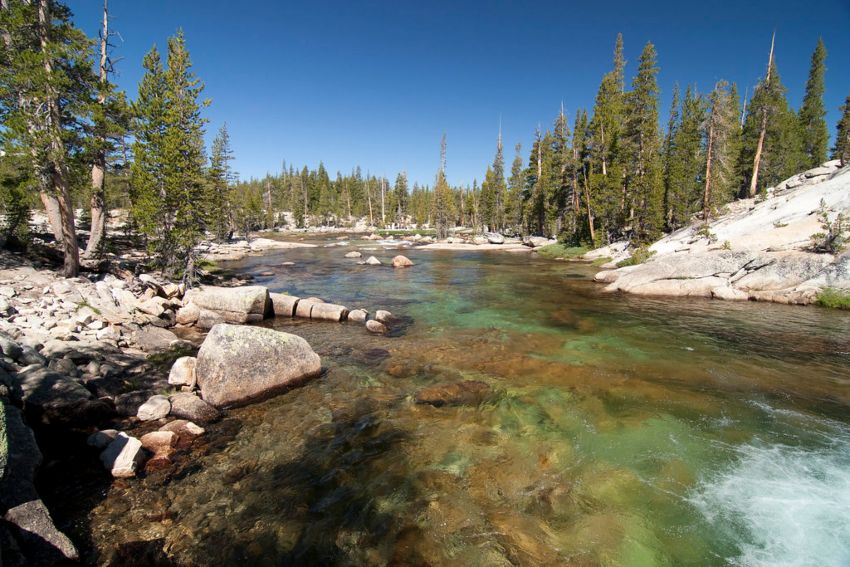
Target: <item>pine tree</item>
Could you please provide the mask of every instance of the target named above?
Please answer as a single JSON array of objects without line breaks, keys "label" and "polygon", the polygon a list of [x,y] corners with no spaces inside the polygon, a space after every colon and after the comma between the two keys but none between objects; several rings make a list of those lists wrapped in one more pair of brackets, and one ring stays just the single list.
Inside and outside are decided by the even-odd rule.
[{"label": "pine tree", "polygon": [[446,177],[446,136],[444,133],[441,140],[441,154],[440,167],[436,177],[434,191],[434,221],[438,238],[442,239],[447,237],[452,219],[454,214],[454,209],[452,192],[448,184]]},{"label": "pine tree", "polygon": [[670,229],[673,213],[672,204],[674,187],[671,175],[671,168],[673,152],[674,147],[673,142],[678,126],[679,119],[680,91],[678,82],[674,84],[667,129],[663,146],[664,176],[664,205],[666,226]]},{"label": "pine tree", "polygon": [[52,0],[6,0],[0,6],[0,27],[3,45],[0,75],[0,112],[2,116],[5,144],[10,151],[29,155],[33,178],[40,192],[64,257],[63,274],[68,277],[77,275],[79,268],[79,251],[76,234],[71,189],[72,181],[79,172],[73,170],[80,164],[71,158],[82,148],[78,125],[90,119],[95,83],[88,59],[91,42],[71,22],[71,13],[64,4]]},{"label": "pine tree", "polygon": [[632,83],[632,90],[628,95],[626,105],[626,125],[624,135],[624,142],[627,158],[627,189],[624,210],[628,211],[633,233],[638,242],[648,242],[660,235],[663,225],[663,183],[660,156],[661,141],[658,124],[658,96],[656,54],[653,44],[648,42],[641,53],[638,71]]},{"label": "pine tree", "polygon": [[207,187],[207,219],[208,227],[219,240],[227,240],[235,227],[232,208],[231,187],[235,180],[235,175],[232,170],[230,163],[234,158],[233,151],[230,144],[230,136],[225,122],[218,132],[212,143],[209,167],[207,171],[208,182]]},{"label": "pine tree", "polygon": [[702,204],[703,214],[703,221],[707,224],[712,214],[734,197],[735,188],[734,181],[734,169],[736,158],[736,133],[738,126],[737,105],[726,81],[719,81],[710,95],[708,113],[705,123],[706,158]]},{"label": "pine tree", "polygon": [[588,117],[586,110],[579,110],[576,114],[573,130],[573,140],[572,145],[573,157],[572,164],[573,170],[572,181],[578,207],[577,214],[583,214],[586,218],[586,232],[577,227],[572,243],[577,245],[583,241],[588,242],[592,245],[596,243],[595,219],[594,215],[595,207],[589,181],[589,167],[590,157],[589,144],[590,138]]},{"label": "pine tree", "polygon": [[825,119],[826,111],[823,103],[826,50],[823,41],[819,39],[815,50],[811,58],[811,64],[803,101],[799,114],[800,130],[802,138],[802,150],[805,156],[803,167],[808,168],[816,167],[826,161],[828,145],[828,132]]},{"label": "pine tree", "polygon": [[506,226],[510,227],[515,230],[522,225],[522,195],[524,188],[524,174],[521,144],[517,143],[515,147],[515,156],[511,168],[511,175],[508,181],[508,194],[506,208]]},{"label": "pine tree", "polygon": [[849,94],[841,108],[842,117],[837,125],[836,134],[836,140],[832,155],[832,159],[836,159],[840,160],[841,166],[845,166],[850,160],[850,96]]},{"label": "pine tree", "polygon": [[688,86],[681,104],[680,118],[671,141],[670,155],[666,173],[668,211],[666,221],[668,228],[672,230],[687,224],[694,213],[700,210],[702,199],[704,164],[702,128],[705,118],[705,102],[692,86]]},{"label": "pine tree", "polygon": [[577,209],[576,195],[573,190],[572,176],[573,172],[572,161],[572,149],[570,145],[571,135],[563,105],[555,121],[551,141],[549,156],[549,185],[546,200],[547,213],[546,217],[550,235],[559,235],[564,231],[569,239],[576,229]]},{"label": "pine tree", "polygon": [[404,217],[408,207],[408,184],[406,172],[401,172],[397,175],[393,191],[395,203],[395,210],[394,214],[396,223],[403,224],[405,221]]}]

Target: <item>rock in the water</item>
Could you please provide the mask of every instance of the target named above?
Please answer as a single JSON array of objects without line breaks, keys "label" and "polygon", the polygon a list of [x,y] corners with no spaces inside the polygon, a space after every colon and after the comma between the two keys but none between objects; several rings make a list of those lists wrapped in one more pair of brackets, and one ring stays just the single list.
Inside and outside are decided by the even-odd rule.
[{"label": "rock in the water", "polygon": [[210,286],[204,286],[187,291],[184,297],[184,302],[191,302],[196,304],[199,308],[217,313],[228,323],[238,323],[257,322],[272,314],[272,306],[267,288],[260,286],[247,286],[230,288]]},{"label": "rock in the water", "polygon": [[173,364],[170,371],[168,379],[169,384],[177,386],[187,386],[193,389],[196,384],[195,371],[196,358],[187,356],[178,358]]},{"label": "rock in the water", "polygon": [[299,300],[295,308],[295,316],[301,318],[310,318],[313,305],[318,304],[325,303],[322,299],[314,297],[310,297],[303,299]]},{"label": "rock in the water", "polygon": [[206,431],[201,427],[192,422],[185,419],[177,419],[166,424],[159,429],[161,431],[170,431],[175,433],[182,438],[183,437],[195,437],[203,434]]},{"label": "rock in the water", "polygon": [[270,298],[272,302],[274,315],[277,316],[293,317],[295,314],[295,310],[300,298],[291,295],[279,293],[270,293]]},{"label": "rock in the water", "polygon": [[391,312],[384,310],[377,310],[375,314],[375,320],[376,320],[382,323],[389,323],[393,321],[393,316]]},{"label": "rock in the water", "polygon": [[198,352],[196,368],[196,375],[203,399],[217,407],[247,402],[304,381],[319,374],[321,370],[320,358],[303,338],[265,328],[220,324],[211,330]]},{"label": "rock in the water", "polygon": [[359,258],[362,256],[361,252],[357,251],[352,251],[345,254],[345,258]]},{"label": "rock in the water", "polygon": [[386,326],[382,323],[376,320],[368,320],[365,324],[366,329],[370,332],[378,334],[386,334],[388,330]]},{"label": "rock in the water", "polygon": [[200,309],[195,303],[187,303],[176,312],[176,321],[178,324],[189,325],[196,323],[200,315]]},{"label": "rock in the water", "polygon": [[170,415],[195,422],[204,423],[212,422],[220,418],[221,414],[217,409],[194,394],[188,392],[176,393],[170,397],[171,407]]},{"label": "rock in the water", "polygon": [[160,431],[153,431],[141,436],[140,440],[142,447],[154,453],[158,453],[164,449],[168,449],[173,447],[177,444],[178,438],[178,434],[173,431]]},{"label": "rock in the water", "polygon": [[106,469],[110,471],[114,478],[127,478],[134,477],[139,464],[143,461],[144,455],[141,442],[136,438],[134,438],[121,431],[115,439],[101,454],[100,459]]},{"label": "rock in the water", "polygon": [[399,268],[410,267],[414,265],[414,264],[410,259],[403,255],[398,255],[393,258],[392,263],[393,268]]},{"label": "rock in the water", "polygon": [[150,397],[147,401],[138,408],[137,417],[142,421],[149,421],[163,418],[167,416],[172,408],[168,398],[162,395],[155,395]]},{"label": "rock in the water", "polygon": [[348,310],[346,307],[339,305],[327,303],[317,303],[312,306],[310,314],[311,319],[336,321],[337,322],[341,321],[348,315]]},{"label": "rock in the water", "polygon": [[141,349],[147,352],[157,352],[167,350],[171,347],[172,343],[180,339],[172,332],[163,328],[152,326],[148,326],[140,329],[134,333],[134,339]]},{"label": "rock in the water", "polygon": [[98,430],[87,437],[87,445],[100,449],[104,449],[118,436],[119,432],[114,429]]},{"label": "rock in the water", "polygon": [[483,234],[487,239],[490,244],[498,244],[496,245],[504,244],[505,240],[503,235],[496,233],[488,232]]},{"label": "rock in the water", "polygon": [[364,262],[368,265],[382,265],[382,262],[379,260],[374,256],[371,256]]},{"label": "rock in the water", "polygon": [[474,380],[469,380],[460,382],[437,385],[423,389],[416,393],[415,399],[418,404],[428,404],[438,407],[446,405],[478,405],[487,399],[491,393],[491,388],[487,383]]},{"label": "rock in the water", "polygon": [[367,311],[363,309],[355,309],[350,311],[348,315],[348,320],[355,322],[364,322],[368,319],[368,315],[369,315]]}]

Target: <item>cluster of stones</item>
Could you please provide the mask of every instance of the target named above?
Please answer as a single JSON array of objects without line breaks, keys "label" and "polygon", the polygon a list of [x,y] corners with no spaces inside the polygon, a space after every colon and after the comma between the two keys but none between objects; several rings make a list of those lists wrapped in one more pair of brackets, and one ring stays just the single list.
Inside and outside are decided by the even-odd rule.
[{"label": "cluster of stones", "polygon": [[187,292],[184,298],[184,305],[176,312],[176,320],[179,325],[193,325],[203,329],[210,329],[220,323],[243,324],[257,322],[273,316],[339,322],[348,321],[364,324],[368,332],[386,334],[394,316],[387,310],[378,310],[372,315],[369,311],[362,309],[349,310],[346,306],[327,302],[317,297],[302,298],[282,293],[270,293],[265,286],[245,286],[232,288],[211,286],[203,286]]}]

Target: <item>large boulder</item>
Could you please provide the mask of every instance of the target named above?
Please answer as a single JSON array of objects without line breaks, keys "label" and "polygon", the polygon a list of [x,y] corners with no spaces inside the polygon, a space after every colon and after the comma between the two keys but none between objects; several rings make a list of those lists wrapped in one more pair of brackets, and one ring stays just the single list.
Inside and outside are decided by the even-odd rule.
[{"label": "large boulder", "polygon": [[213,327],[198,352],[196,367],[196,375],[203,399],[216,407],[229,406],[248,402],[301,383],[321,372],[321,360],[304,338],[266,328],[221,324]]},{"label": "large boulder", "polygon": [[293,317],[295,314],[296,307],[299,302],[299,298],[291,295],[279,293],[269,293],[273,308],[273,312],[275,316]]},{"label": "large boulder", "polygon": [[196,304],[200,309],[214,312],[220,315],[225,322],[241,324],[260,321],[274,313],[267,288],[260,286],[225,287],[203,286],[187,291],[184,297],[184,303],[190,302]]}]

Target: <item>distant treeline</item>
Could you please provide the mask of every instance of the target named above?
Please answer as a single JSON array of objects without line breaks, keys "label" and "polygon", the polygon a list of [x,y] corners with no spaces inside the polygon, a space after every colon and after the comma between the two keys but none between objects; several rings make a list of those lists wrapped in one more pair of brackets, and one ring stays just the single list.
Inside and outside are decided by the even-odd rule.
[{"label": "distant treeline", "polygon": [[[41,202],[65,259],[64,274],[73,276],[80,269],[75,209],[82,206],[91,231],[83,256],[97,257],[110,247],[104,220],[110,207],[130,210],[128,232],[144,239],[155,262],[165,270],[192,278],[197,246],[204,238],[228,239],[233,233],[280,225],[291,211],[295,225],[349,225],[364,217],[372,225],[431,225],[443,236],[456,225],[509,233],[557,236],[571,243],[599,244],[625,238],[643,244],[698,217],[706,221],[733,198],[750,197],[802,169],[816,166],[828,158],[828,137],[823,100],[826,51],[821,41],[814,51],[802,106],[797,112],[789,107],[771,47],[764,78],[742,99],[735,85],[720,80],[708,94],[676,87],[665,129],[660,125],[656,54],[651,42],[644,47],[634,76],[627,90],[622,38],[617,36],[612,69],[603,76],[591,113],[581,108],[570,118],[561,110],[550,129],[538,131],[526,155],[518,144],[510,169],[506,169],[501,133],[496,141],[495,156],[480,185],[453,187],[446,177],[446,138],[442,139],[441,162],[432,186],[410,185],[404,172],[392,179],[366,174],[359,168],[331,176],[321,163],[314,169],[284,166],[278,175],[238,182],[231,166],[233,156],[227,127],[222,125],[211,147],[206,149],[203,85],[194,73],[182,32],[170,37],[163,57],[155,46],[143,59],[144,74],[133,102],[109,80],[113,71],[106,1],[99,40],[92,40],[72,24],[69,8],[56,0],[4,0],[0,5],[0,189],[7,241],[26,243],[31,210]],[[850,156],[850,96],[837,129],[832,156],[845,160]]]}]

